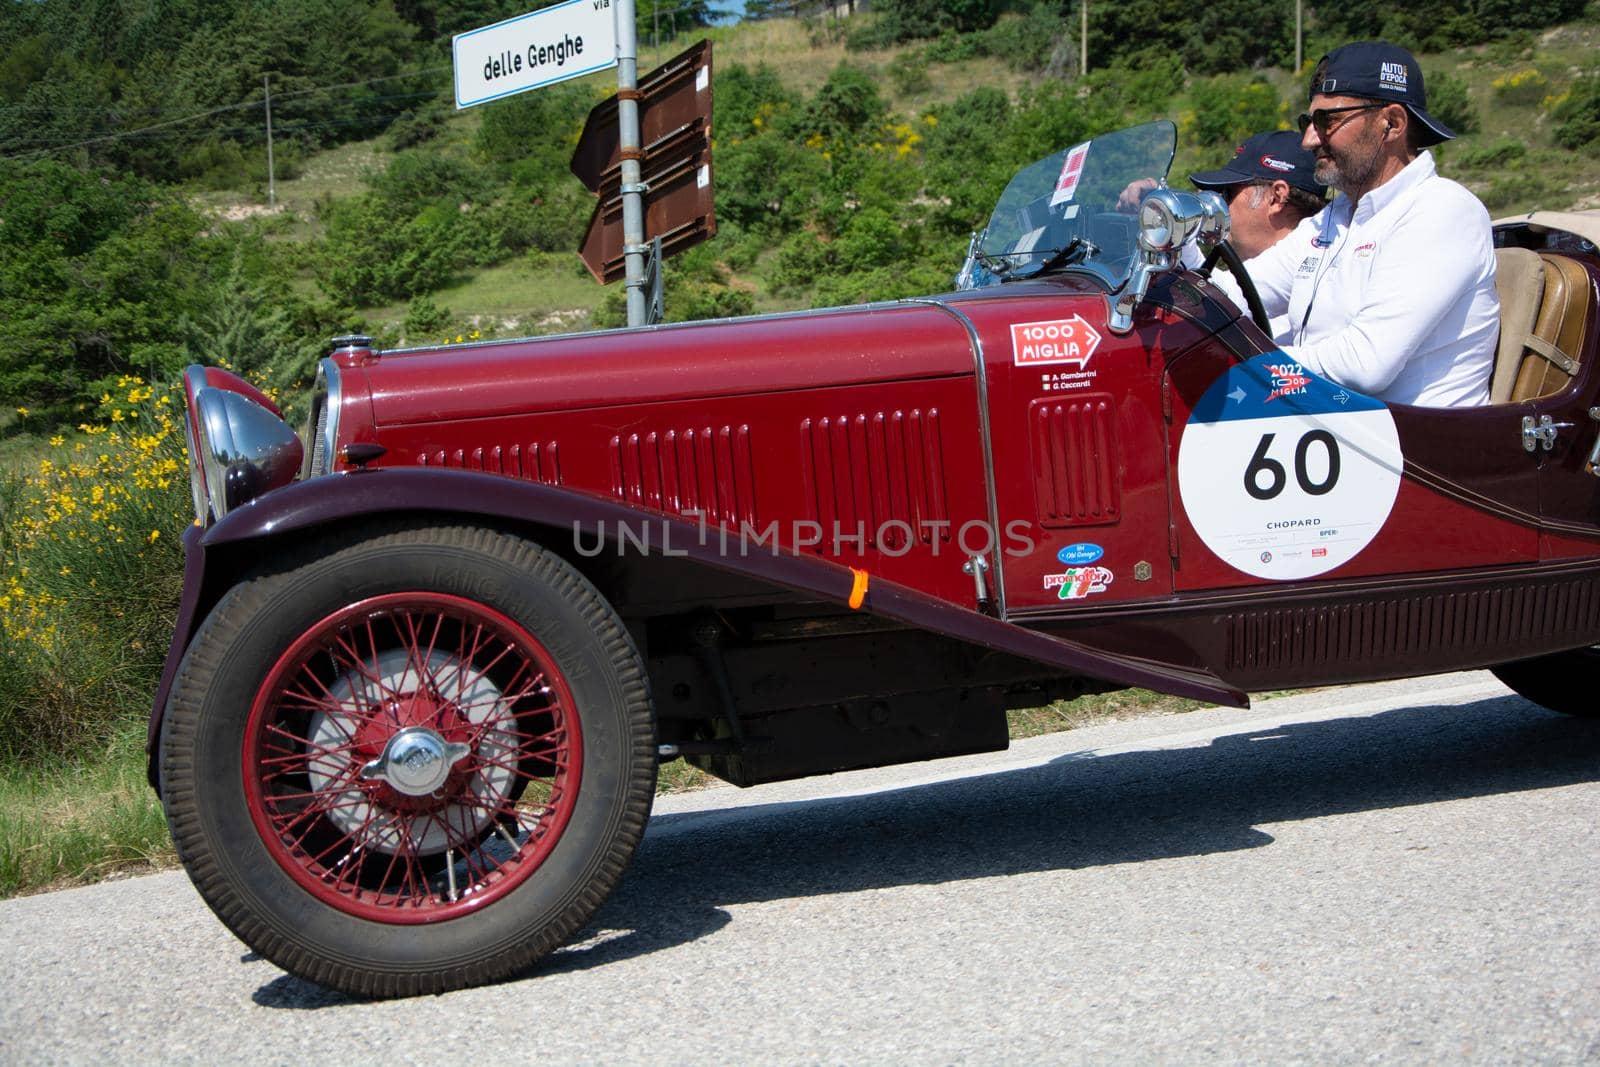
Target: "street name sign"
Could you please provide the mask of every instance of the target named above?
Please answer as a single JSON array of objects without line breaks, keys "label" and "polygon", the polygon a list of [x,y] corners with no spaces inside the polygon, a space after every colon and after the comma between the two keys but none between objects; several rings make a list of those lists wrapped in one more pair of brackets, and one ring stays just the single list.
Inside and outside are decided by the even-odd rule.
[{"label": "street name sign", "polygon": [[567,0],[561,3],[453,37],[456,107],[460,109],[618,66],[616,11],[612,0]]}]

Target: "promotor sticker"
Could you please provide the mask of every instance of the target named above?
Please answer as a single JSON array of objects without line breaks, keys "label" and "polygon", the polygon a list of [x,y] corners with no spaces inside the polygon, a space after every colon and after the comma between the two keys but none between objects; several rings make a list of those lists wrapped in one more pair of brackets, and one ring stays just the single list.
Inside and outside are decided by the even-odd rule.
[{"label": "promotor sticker", "polygon": [[1236,366],[1210,386],[1192,412],[1180,441],[1178,461],[1179,495],[1188,518],[1207,548],[1233,567],[1259,578],[1293,581],[1325,573],[1356,557],[1375,537],[1389,517],[1399,489],[1403,460],[1393,416],[1379,400],[1345,389],[1306,370],[1278,351]]}]

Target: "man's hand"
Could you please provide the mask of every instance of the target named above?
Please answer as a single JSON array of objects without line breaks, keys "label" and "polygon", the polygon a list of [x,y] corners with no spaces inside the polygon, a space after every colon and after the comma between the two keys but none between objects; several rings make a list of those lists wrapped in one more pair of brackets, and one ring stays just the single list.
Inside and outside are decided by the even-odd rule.
[{"label": "man's hand", "polygon": [[1117,210],[1122,213],[1131,214],[1136,213],[1144,197],[1159,186],[1158,180],[1153,178],[1140,178],[1131,183],[1120,193],[1117,204]]}]

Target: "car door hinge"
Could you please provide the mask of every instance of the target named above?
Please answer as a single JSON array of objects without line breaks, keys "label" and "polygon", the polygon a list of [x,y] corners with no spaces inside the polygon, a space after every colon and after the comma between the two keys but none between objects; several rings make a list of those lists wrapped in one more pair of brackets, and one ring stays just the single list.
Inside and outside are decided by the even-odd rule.
[{"label": "car door hinge", "polygon": [[1558,438],[1558,430],[1572,428],[1576,424],[1564,422],[1554,422],[1548,414],[1538,416],[1537,423],[1533,416],[1523,416],[1521,422],[1523,447],[1525,451],[1531,453],[1541,446],[1545,452],[1552,451]]}]

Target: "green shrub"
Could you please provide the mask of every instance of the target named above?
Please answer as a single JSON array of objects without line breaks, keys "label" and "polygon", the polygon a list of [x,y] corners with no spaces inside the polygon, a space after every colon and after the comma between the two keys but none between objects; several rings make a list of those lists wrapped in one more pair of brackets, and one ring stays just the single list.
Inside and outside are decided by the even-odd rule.
[{"label": "green shrub", "polygon": [[1466,81],[1442,71],[1425,76],[1429,113],[1456,134],[1474,133],[1481,128],[1478,113],[1472,101]]},{"label": "green shrub", "polygon": [[445,106],[435,101],[402,116],[389,127],[388,137],[392,150],[399,151],[416,147],[436,139],[444,132],[449,113]]},{"label": "green shrub", "polygon": [[84,424],[79,438],[51,437],[47,451],[22,471],[2,473],[0,528],[0,697],[0,760],[25,761],[86,754],[108,745],[123,723],[146,710],[172,629],[181,581],[181,535],[193,519],[183,442],[181,390],[156,390],[134,377],[123,377],[99,406],[99,422]]},{"label": "green shrub", "polygon": [[926,55],[930,61],[941,63],[954,63],[976,58],[980,55],[980,38],[976,35],[963,35],[947,30],[934,39],[926,48]]},{"label": "green shrub", "polygon": [[1005,17],[978,36],[982,53],[1000,60],[1013,70],[1025,72],[1043,70],[1048,64],[1057,46],[1069,32],[1056,8],[1045,4],[1035,6],[1019,17]]},{"label": "green shrub", "polygon": [[749,136],[763,128],[770,128],[774,116],[792,111],[799,104],[796,95],[786,88],[777,74],[770,66],[763,64],[753,69],[736,63],[717,71],[713,120],[716,135],[720,138]]},{"label": "green shrub", "polygon": [[896,57],[891,63],[889,69],[890,77],[897,93],[907,95],[925,92],[931,87],[928,71],[928,61],[925,55],[915,51],[907,51]]},{"label": "green shrub", "polygon": [[1491,212],[1509,209],[1529,210],[1546,206],[1565,195],[1565,188],[1538,171],[1529,169],[1502,175],[1493,179],[1487,187],[1479,193],[1480,199]]},{"label": "green shrub", "polygon": [[1186,132],[1191,146],[1230,150],[1253,134],[1277,128],[1280,110],[1278,93],[1269,82],[1260,77],[1216,76],[1195,81],[1189,92],[1194,111],[1193,127]]},{"label": "green shrub", "polygon": [[415,297],[410,303],[402,326],[411,343],[420,343],[424,338],[449,332],[453,322],[453,316],[449,309],[437,305],[428,295]]},{"label": "green shrub", "polygon": [[1511,137],[1504,137],[1496,140],[1464,148],[1456,154],[1454,160],[1457,165],[1470,169],[1486,169],[1503,167],[1521,160],[1527,155],[1527,149],[1522,141]]},{"label": "green shrub", "polygon": [[1505,105],[1536,105],[1548,94],[1549,81],[1537,68],[1527,67],[1506,74],[1494,79],[1491,84],[1491,91],[1496,102]]},{"label": "green shrub", "polygon": [[1589,73],[1578,80],[1554,109],[1552,116],[1555,125],[1553,136],[1557,143],[1569,149],[1577,149],[1600,140],[1600,69]]},{"label": "green shrub", "polygon": [[333,204],[326,217],[327,229],[315,266],[317,280],[333,298],[362,307],[428,293],[442,287],[467,261],[468,244],[459,213],[447,207],[429,207],[413,217],[398,216],[393,207],[369,193]]}]

